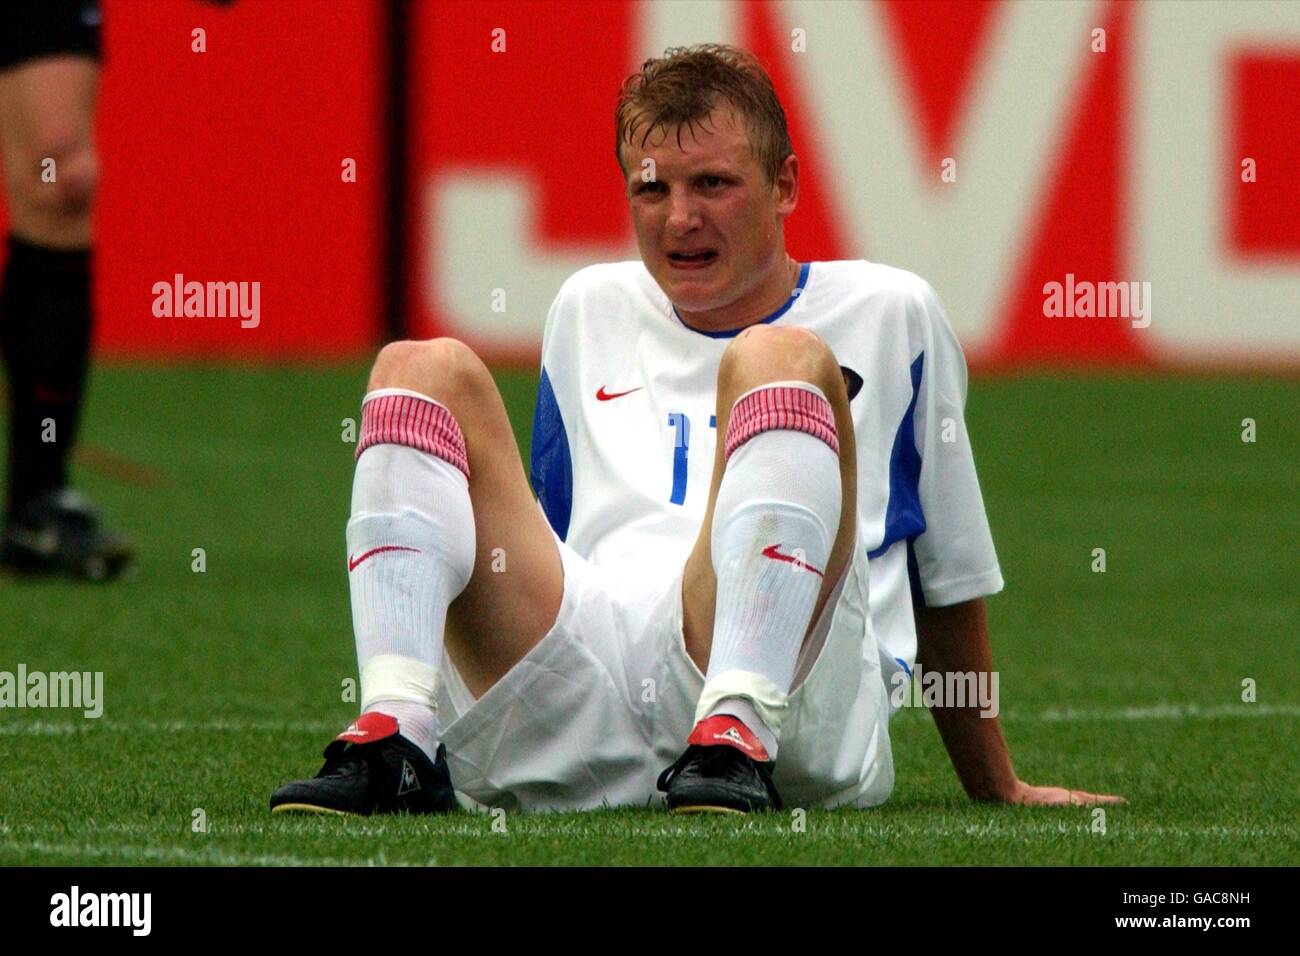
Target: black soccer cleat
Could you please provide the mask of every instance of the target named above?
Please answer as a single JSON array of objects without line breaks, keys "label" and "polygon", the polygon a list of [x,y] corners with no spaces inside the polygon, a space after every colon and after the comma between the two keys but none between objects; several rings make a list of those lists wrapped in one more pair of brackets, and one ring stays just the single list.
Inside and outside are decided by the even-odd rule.
[{"label": "black soccer cleat", "polygon": [[700,722],[689,737],[687,749],[677,761],[660,775],[657,784],[659,790],[666,791],[668,808],[675,813],[744,813],[782,809],[782,804],[772,779],[773,762],[767,759],[766,751],[744,724],[732,716],[718,715]]},{"label": "black soccer cleat", "polygon": [[459,809],[445,756],[445,746],[440,744],[433,762],[420,747],[398,733],[398,720],[381,713],[364,714],[325,748],[325,764],[313,779],[289,782],[276,790],[269,801],[272,813],[292,812],[349,815],[400,813],[422,814],[447,813]]},{"label": "black soccer cleat", "polygon": [[65,488],[44,494],[23,507],[7,521],[0,546],[0,566],[19,574],[68,576],[89,581],[107,581],[119,577],[129,564],[134,552],[126,539],[104,527],[97,511],[84,496],[71,489]]}]

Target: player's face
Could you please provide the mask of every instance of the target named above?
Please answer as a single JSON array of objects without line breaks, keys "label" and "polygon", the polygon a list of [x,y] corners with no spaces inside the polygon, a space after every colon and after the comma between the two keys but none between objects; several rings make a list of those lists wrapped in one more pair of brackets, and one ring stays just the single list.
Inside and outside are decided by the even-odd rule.
[{"label": "player's face", "polygon": [[770,185],[750,149],[744,119],[728,109],[716,109],[705,121],[681,127],[668,129],[654,133],[646,143],[624,144],[622,156],[631,211],[641,257],[653,277],[683,316],[716,328],[734,327],[767,314],[789,295],[788,260],[784,247],[783,220],[794,210],[797,192],[797,158],[788,156],[776,183]]}]

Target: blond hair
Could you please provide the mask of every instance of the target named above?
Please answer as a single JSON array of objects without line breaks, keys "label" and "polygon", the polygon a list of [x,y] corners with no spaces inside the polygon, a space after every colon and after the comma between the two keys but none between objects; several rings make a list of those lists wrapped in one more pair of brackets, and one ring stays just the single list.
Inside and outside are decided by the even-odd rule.
[{"label": "blond hair", "polygon": [[705,119],[716,108],[728,103],[745,119],[751,151],[770,184],[774,183],[786,158],[793,153],[785,113],[769,76],[755,56],[735,47],[719,44],[702,44],[693,46],[668,48],[662,57],[645,60],[639,72],[630,75],[621,86],[616,109],[616,157],[622,170],[622,144],[632,144],[637,131],[643,127],[642,147],[653,131],[677,126],[679,147],[683,124],[694,131],[694,124]]}]

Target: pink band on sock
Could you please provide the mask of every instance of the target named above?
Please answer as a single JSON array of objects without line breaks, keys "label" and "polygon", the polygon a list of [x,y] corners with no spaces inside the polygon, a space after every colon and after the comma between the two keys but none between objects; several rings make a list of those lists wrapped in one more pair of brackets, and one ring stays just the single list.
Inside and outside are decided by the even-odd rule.
[{"label": "pink band on sock", "polygon": [[727,427],[725,455],[727,459],[748,440],[767,430],[784,429],[804,432],[822,440],[838,455],[839,447],[833,410],[829,402],[817,393],[805,388],[781,385],[756,389],[739,399],[731,411]]},{"label": "pink band on sock", "polygon": [[430,399],[403,394],[385,394],[366,400],[363,405],[361,431],[356,452],[357,459],[369,447],[382,443],[403,444],[431,454],[448,462],[463,472],[468,480],[470,474],[466,447],[460,427],[449,410]]}]

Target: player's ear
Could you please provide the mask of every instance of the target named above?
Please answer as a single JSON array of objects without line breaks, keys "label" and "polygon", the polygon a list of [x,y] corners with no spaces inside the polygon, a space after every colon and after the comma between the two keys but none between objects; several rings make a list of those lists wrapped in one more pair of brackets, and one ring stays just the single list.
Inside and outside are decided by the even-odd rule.
[{"label": "player's ear", "polygon": [[782,207],[782,213],[787,216],[791,214],[797,205],[798,195],[798,173],[799,167],[797,155],[792,152],[783,162],[774,184],[777,194],[777,200],[778,206]]}]

